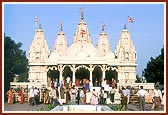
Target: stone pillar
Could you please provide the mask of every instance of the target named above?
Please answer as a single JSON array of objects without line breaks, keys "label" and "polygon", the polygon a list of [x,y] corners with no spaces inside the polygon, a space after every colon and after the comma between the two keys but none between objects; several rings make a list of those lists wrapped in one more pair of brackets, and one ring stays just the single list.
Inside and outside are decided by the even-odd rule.
[{"label": "stone pillar", "polygon": [[102,76],[102,82],[105,78],[105,71],[103,71],[103,76],[102,74],[103,78]]},{"label": "stone pillar", "polygon": [[93,84],[92,75],[93,70],[92,66],[94,65],[88,65],[91,67],[89,68],[90,74],[90,78],[89,78],[91,83]]},{"label": "stone pillar", "polygon": [[72,81],[72,85],[75,85],[75,71],[73,71],[73,76]]},{"label": "stone pillar", "polygon": [[75,65],[72,65],[72,70],[73,74],[72,79],[72,85],[75,85],[75,71],[76,73]]},{"label": "stone pillar", "polygon": [[63,83],[62,78],[62,74],[63,70],[62,65],[59,65],[58,68],[60,74],[59,77],[59,82],[60,84],[62,80]]},{"label": "stone pillar", "polygon": [[121,74],[122,73],[118,72],[118,78],[120,84],[121,82]]},{"label": "stone pillar", "polygon": [[59,83],[61,83],[61,80],[63,84],[62,77],[62,70],[58,71],[60,72],[59,79]]},{"label": "stone pillar", "polygon": [[92,76],[92,71],[90,71],[90,81],[93,85]]},{"label": "stone pillar", "polygon": [[106,65],[103,65],[102,70],[102,82],[105,78]]}]

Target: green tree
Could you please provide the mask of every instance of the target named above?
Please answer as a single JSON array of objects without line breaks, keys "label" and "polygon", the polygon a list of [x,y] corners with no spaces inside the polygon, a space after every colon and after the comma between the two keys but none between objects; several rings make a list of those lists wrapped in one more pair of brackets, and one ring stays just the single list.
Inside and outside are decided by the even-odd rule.
[{"label": "green tree", "polygon": [[161,49],[161,54],[155,58],[151,57],[149,62],[147,64],[146,68],[143,70],[142,75],[145,76],[145,77],[147,81],[147,82],[152,83],[160,82],[158,83],[163,84],[164,84],[164,48]]},{"label": "green tree", "polygon": [[141,82],[141,78],[137,75],[136,76],[136,81],[134,82],[139,83]]},{"label": "green tree", "polygon": [[10,82],[13,81],[14,76],[17,75],[18,75],[19,79],[17,80],[22,81],[26,81],[28,77],[28,59],[26,57],[26,52],[22,50],[21,49],[22,43],[18,42],[20,43],[15,43],[15,41],[11,39],[11,37],[4,35],[4,88],[5,92],[9,89],[10,85]]}]

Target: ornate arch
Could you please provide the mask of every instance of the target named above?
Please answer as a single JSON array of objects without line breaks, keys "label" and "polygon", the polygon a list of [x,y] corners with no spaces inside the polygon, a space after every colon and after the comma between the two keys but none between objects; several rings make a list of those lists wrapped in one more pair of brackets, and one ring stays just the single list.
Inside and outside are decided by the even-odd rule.
[{"label": "ornate arch", "polygon": [[100,65],[94,65],[93,68],[94,71],[95,67],[98,67],[96,66],[100,67],[101,70],[103,70],[103,67]]},{"label": "ornate arch", "polygon": [[83,68],[89,71],[90,68],[85,65],[81,65],[77,67],[76,66],[76,70],[80,70],[78,69]]},{"label": "ornate arch", "polygon": [[58,67],[56,66],[48,66],[46,70],[49,71],[49,69],[52,70],[55,68],[55,70],[58,70]]}]

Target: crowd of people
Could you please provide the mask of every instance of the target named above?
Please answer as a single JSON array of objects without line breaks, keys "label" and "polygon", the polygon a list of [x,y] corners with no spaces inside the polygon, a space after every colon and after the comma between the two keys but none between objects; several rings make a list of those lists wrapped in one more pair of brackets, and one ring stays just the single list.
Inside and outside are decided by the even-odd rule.
[{"label": "crowd of people", "polygon": [[[164,89],[160,90],[158,85],[156,85],[152,95],[152,98],[153,104],[151,109],[155,111],[159,111],[160,109],[160,104],[163,111],[164,109]],[[137,93],[137,94],[139,98],[139,110],[141,111],[145,111],[145,97],[150,94],[145,90],[144,91],[143,86],[140,86],[140,89]]]},{"label": "crowd of people", "polygon": [[[85,80],[85,82],[82,87],[77,87],[77,81],[73,86],[68,78],[65,86],[63,82],[60,87],[55,86],[53,85],[52,84],[50,88],[47,88],[42,92],[36,87],[32,86],[29,92],[29,97],[28,95],[29,101],[29,105],[31,106],[38,105],[40,102],[46,104],[50,104],[52,103],[56,105],[61,105],[65,104],[69,105],[70,104],[75,105],[73,104],[83,105],[87,104],[86,100],[90,100],[89,104],[95,105],[100,104],[108,104],[107,102],[107,98],[110,98],[112,104],[115,104],[115,99],[114,99],[117,87],[116,81],[112,77],[112,81],[110,85],[105,78],[103,81],[102,80],[100,91],[96,91],[93,87],[91,92],[91,88],[90,80]],[[158,112],[159,108],[160,104],[162,108],[164,111],[164,89],[160,90],[158,85],[156,86],[153,92],[152,98],[153,104],[152,109]],[[127,106],[129,103],[131,91],[129,86],[125,87],[120,87],[119,85],[119,92],[121,95],[121,110],[124,106],[126,110],[128,108]],[[141,111],[145,111],[145,97],[149,95],[147,91],[143,89],[143,86],[140,86],[140,88],[137,92],[136,95],[138,96],[139,110]],[[13,88],[10,88],[10,89],[6,94],[8,98],[8,103],[9,105],[13,104],[14,92]],[[24,103],[24,93],[22,89],[17,89],[18,95],[18,102],[20,103]],[[91,93],[91,97],[87,97],[87,92]],[[41,97],[41,92],[42,94],[43,92],[43,97]],[[64,101],[61,100],[66,100]]]},{"label": "crowd of people", "polygon": [[7,105],[11,105],[16,101],[14,100],[15,96],[14,93],[17,93],[18,95],[18,99],[17,100],[19,104],[20,102],[20,104],[24,102],[24,92],[22,88],[18,88],[16,92],[13,88],[10,88],[7,92],[6,94],[8,99],[7,103],[9,104]]},{"label": "crowd of people", "polygon": [[[92,89],[92,92],[91,89],[92,85],[89,79],[83,79],[83,85],[79,87],[78,84],[77,79],[74,85],[72,85],[72,83],[69,77],[67,77],[66,82],[62,83],[60,87],[58,87],[58,85],[51,82],[51,86],[50,84],[51,89],[47,88],[49,89],[46,88],[44,94],[44,103],[46,104],[55,103],[53,104],[58,104],[62,105],[63,103],[68,104],[78,104],[83,105],[89,103],[94,105],[99,104],[107,104],[107,98],[110,98],[112,102],[112,105],[114,102],[114,96],[116,92],[116,83],[113,77],[112,82],[112,84],[109,84],[105,78],[104,81],[102,83],[100,91],[96,91],[95,89]],[[91,91],[91,97],[87,97],[86,93]],[[113,86],[111,90],[109,90],[111,85],[112,86]],[[90,100],[90,102],[86,102],[86,100]],[[32,99],[33,101],[34,104],[34,99]],[[65,102],[62,101],[65,100]],[[91,99],[88,99],[89,98]]]}]

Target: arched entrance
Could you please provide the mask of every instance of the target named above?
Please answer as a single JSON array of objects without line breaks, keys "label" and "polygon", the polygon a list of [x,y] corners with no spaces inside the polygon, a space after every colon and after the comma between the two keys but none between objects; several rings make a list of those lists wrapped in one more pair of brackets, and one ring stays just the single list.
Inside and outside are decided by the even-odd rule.
[{"label": "arched entrance", "polygon": [[53,87],[58,87],[59,83],[59,72],[54,66],[53,68],[48,70],[47,75],[47,86],[50,87],[55,86]]},{"label": "arched entrance", "polygon": [[118,74],[116,70],[110,70],[112,69],[108,70],[107,69],[105,78],[110,85],[111,87],[112,79],[113,77],[116,82],[118,81]]},{"label": "arched entrance", "polygon": [[74,81],[78,82],[78,86],[82,86],[85,81],[85,80],[89,80],[89,75],[90,77],[89,70],[82,68],[81,68],[77,70],[75,74],[76,78],[76,80]]},{"label": "arched entrance", "polygon": [[93,80],[92,78],[93,84],[93,86],[101,86],[102,74],[101,68],[98,66],[96,66],[93,71],[92,76],[93,74]]}]

